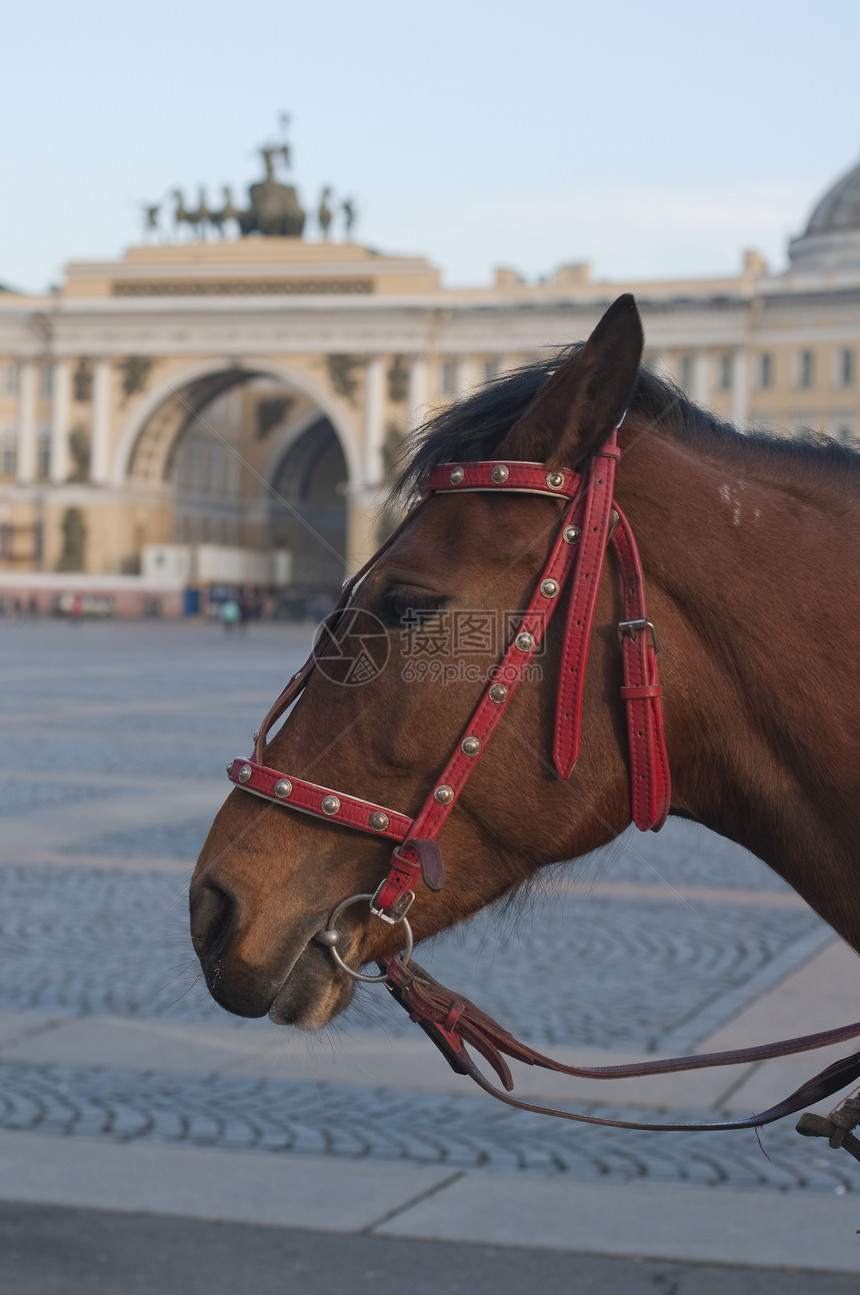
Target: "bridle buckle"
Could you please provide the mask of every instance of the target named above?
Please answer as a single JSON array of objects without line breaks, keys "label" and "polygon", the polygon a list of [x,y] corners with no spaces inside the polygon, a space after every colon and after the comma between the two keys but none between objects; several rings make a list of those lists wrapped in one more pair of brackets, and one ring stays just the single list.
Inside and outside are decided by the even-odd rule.
[{"label": "bridle buckle", "polygon": [[635,641],[638,633],[643,632],[647,633],[655,652],[659,652],[659,643],[655,626],[649,619],[638,619],[619,622],[618,627],[619,639],[623,642],[625,635]]},{"label": "bridle buckle", "polygon": [[415,899],[415,892],[410,890],[406,892],[397,899],[389,913],[377,906],[378,897],[388,881],[388,877],[384,877],[370,901],[370,910],[371,914],[386,923],[393,926],[398,924],[405,918]]}]

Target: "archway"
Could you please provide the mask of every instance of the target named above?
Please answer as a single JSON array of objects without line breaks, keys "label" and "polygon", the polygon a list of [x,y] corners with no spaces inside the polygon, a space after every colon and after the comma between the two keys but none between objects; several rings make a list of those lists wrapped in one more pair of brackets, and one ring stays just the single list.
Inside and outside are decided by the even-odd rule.
[{"label": "archway", "polygon": [[[331,599],[345,577],[348,491],[351,461],[357,459],[355,443],[336,423],[307,380],[291,381],[268,365],[265,370],[236,367],[189,372],[186,383],[172,382],[160,405],[151,394],[148,411],[124,432],[126,484],[156,490],[161,497],[167,525],[158,536],[140,537],[197,549],[190,562],[202,582],[294,586],[297,592]],[[233,551],[207,555],[207,562],[238,573],[234,579],[207,577],[197,561],[201,544]]]},{"label": "archway", "polygon": [[272,543],[275,550],[285,550],[292,555],[292,584],[311,593],[319,592],[329,596],[337,594],[345,575],[347,532],[346,499],[348,468],[337,434],[327,417],[319,417],[298,435],[286,449],[274,475],[270,511]]}]

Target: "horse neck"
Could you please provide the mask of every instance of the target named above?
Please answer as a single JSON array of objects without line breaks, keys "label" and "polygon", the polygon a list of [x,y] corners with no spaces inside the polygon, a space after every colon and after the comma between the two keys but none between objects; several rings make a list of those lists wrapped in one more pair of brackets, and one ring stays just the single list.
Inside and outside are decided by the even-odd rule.
[{"label": "horse neck", "polygon": [[[856,579],[860,556],[860,496],[812,461],[802,469],[757,447],[730,445],[705,452],[666,437],[644,436],[619,470],[619,499],[634,526],[642,551],[650,610],[665,644],[662,661],[667,733],[675,790],[673,807],[746,847],[777,871],[856,948],[860,949],[860,810],[856,790],[860,698],[854,664],[860,626]],[[629,500],[624,479],[634,485]]]}]

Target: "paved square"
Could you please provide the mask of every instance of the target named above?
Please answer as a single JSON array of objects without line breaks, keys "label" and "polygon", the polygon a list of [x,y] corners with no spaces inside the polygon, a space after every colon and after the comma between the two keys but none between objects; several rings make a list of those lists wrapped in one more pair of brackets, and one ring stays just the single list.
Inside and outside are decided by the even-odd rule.
[{"label": "paved square", "polygon": [[[498,1108],[454,1076],[386,996],[363,989],[345,1017],[315,1037],[229,1017],[212,1002],[201,983],[187,931],[186,880],[215,812],[227,793],[225,760],[248,749],[253,728],[310,645],[307,627],[258,624],[235,636],[207,624],[0,622],[4,687],[0,707],[0,1132],[14,1163],[16,1147],[43,1147],[39,1163],[87,1166],[95,1206],[111,1205],[97,1187],[98,1173],[118,1173],[112,1156],[135,1153],[148,1190],[133,1208],[158,1209],[158,1167],[182,1150],[184,1175],[222,1173],[225,1154],[248,1175],[259,1156],[261,1180],[309,1161],[334,1186],[349,1160],[358,1183],[399,1172],[406,1201],[394,1230],[403,1235],[435,1235],[426,1220],[451,1216],[444,1199],[464,1175],[494,1173],[506,1200],[528,1200],[528,1181],[634,1185],[659,1207],[661,1186],[708,1192],[709,1208],[756,1210],[756,1200],[812,1199],[846,1207],[860,1190],[860,1166],[796,1135],[790,1121],[763,1132],[764,1156],[753,1133],[650,1135],[566,1125]],[[630,833],[599,856],[552,871],[527,903],[476,920],[433,944],[421,957],[444,982],[463,988],[506,1025],[538,1045],[600,1061],[693,1049],[764,1027],[768,1037],[822,1028],[856,1016],[858,970],[830,931],[757,859],[692,825],[672,821],[659,835]],[[825,1063],[814,1057],[801,1062],[626,1086],[604,1094],[579,1081],[569,1095],[599,1112],[683,1111],[700,1120],[774,1099]],[[36,1171],[23,1199],[68,1204],[62,1190]],[[380,1200],[360,1228],[391,1230],[388,1206]],[[535,1096],[559,1100],[560,1081],[527,1077]],[[207,1216],[250,1220],[245,1206],[215,1203]],[[528,1210],[518,1205],[518,1244],[529,1244]],[[348,1231],[358,1226],[348,1211],[326,1225]],[[15,1175],[0,1182],[0,1196],[15,1200]],[[418,1205],[427,1188],[439,1194],[432,1208]],[[473,1221],[474,1240],[499,1240]],[[794,1243],[793,1262],[803,1264],[804,1244]],[[545,1244],[536,1218],[532,1244]]]}]

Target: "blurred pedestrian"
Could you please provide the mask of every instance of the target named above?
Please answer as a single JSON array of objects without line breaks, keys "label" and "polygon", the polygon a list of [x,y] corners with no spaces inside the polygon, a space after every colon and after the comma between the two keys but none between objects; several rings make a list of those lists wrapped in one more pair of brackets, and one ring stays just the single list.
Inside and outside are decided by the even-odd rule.
[{"label": "blurred pedestrian", "polygon": [[228,633],[238,624],[241,624],[242,618],[242,612],[239,604],[234,598],[227,598],[220,604],[219,613],[218,612],[220,622]]}]

